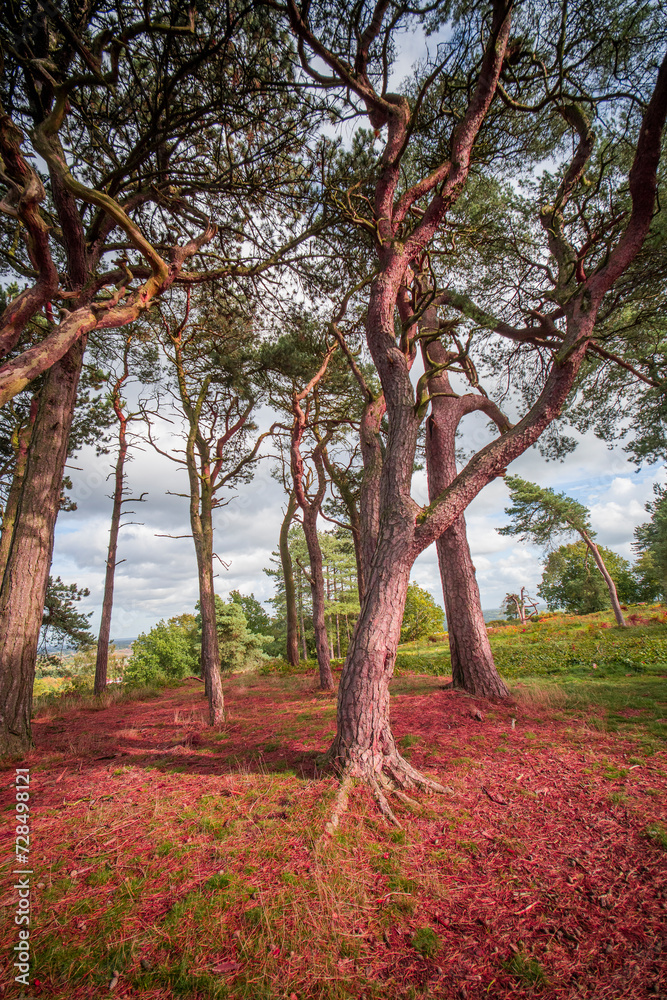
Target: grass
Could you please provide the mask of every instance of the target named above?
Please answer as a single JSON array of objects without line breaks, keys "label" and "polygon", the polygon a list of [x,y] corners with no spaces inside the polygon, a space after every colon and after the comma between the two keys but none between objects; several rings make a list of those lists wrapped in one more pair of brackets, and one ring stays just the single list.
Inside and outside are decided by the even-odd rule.
[{"label": "grass", "polygon": [[415,931],[411,937],[411,941],[413,948],[425,957],[432,958],[437,952],[439,945],[439,940],[437,934],[429,927],[422,927]]},{"label": "grass", "polygon": [[517,952],[512,955],[510,959],[501,963],[504,968],[513,976],[521,982],[534,987],[545,987],[549,985],[548,979],[541,965],[536,959],[526,956],[521,952]]},{"label": "grass", "polygon": [[63,693],[57,689],[41,694],[37,693],[33,700],[33,717],[53,719],[70,712],[80,710],[102,711],[114,705],[146,700],[158,697],[163,688],[154,684],[143,684],[141,685],[113,685],[100,695],[95,695],[91,689],[67,690]]},{"label": "grass", "polygon": [[[337,789],[335,778],[312,767],[315,754],[324,750],[335,725],[335,702],[312,689],[312,667],[291,675],[282,669],[224,679],[231,712],[223,733],[209,731],[201,719],[201,693],[137,689],[112,692],[107,705],[126,704],[117,736],[123,741],[153,725],[158,747],[180,741],[184,725],[199,731],[201,754],[165,759],[150,755],[93,763],[83,741],[71,745],[80,758],[69,767],[45,750],[33,766],[49,771],[40,808],[50,824],[40,843],[40,890],[36,890],[35,952],[50,995],[75,1000],[104,995],[196,998],[200,1000],[373,1000],[458,995],[460,968],[483,976],[475,995],[528,997],[544,989],[566,998],[575,966],[584,995],[595,995],[601,973],[594,957],[614,935],[619,957],[601,975],[650,961],[631,944],[664,915],[663,900],[655,895],[667,845],[664,760],[667,657],[660,659],[667,628],[661,621],[624,631],[603,627],[609,615],[576,619],[550,618],[523,631],[509,625],[490,636],[516,702],[484,708],[484,723],[469,720],[469,701],[440,688],[449,652],[436,642],[401,647],[398,661],[436,665],[425,678],[400,668],[392,685],[392,712],[401,749],[426,763],[450,789],[446,796],[419,797],[419,808],[395,803],[403,829],[387,828],[368,793],[357,789],[334,837],[321,838]],[[70,713],[106,707],[92,698],[71,695],[37,704],[62,726],[66,745]],[[593,870],[600,892],[627,893],[616,909],[605,909],[601,932],[599,904],[577,887],[582,869]],[[644,872],[641,892],[618,877],[616,826],[622,816],[624,869]],[[587,927],[587,946],[576,953],[567,943],[578,927]],[[604,995],[622,995],[623,983],[610,978]],[[131,701],[159,697],[134,715]],[[100,726],[105,717],[98,712],[89,724]]]},{"label": "grass", "polygon": [[[514,696],[523,709],[548,711],[555,718],[590,716],[593,727],[632,735],[640,731],[646,735],[644,747],[651,752],[667,741],[667,699],[665,681],[667,674],[667,612],[661,605],[629,607],[627,614],[639,616],[641,623],[627,629],[616,628],[610,611],[583,616],[549,615],[525,627],[516,624],[489,628],[490,644],[499,673],[510,685]],[[397,655],[395,688],[400,687],[401,676],[414,673],[446,677],[452,673],[448,644],[425,640],[400,646]],[[407,735],[402,746],[411,748],[414,737]]]},{"label": "grass", "polygon": [[647,839],[652,842],[655,846],[659,847],[664,850],[667,850],[667,828],[660,822],[648,823],[645,828],[644,833]]}]

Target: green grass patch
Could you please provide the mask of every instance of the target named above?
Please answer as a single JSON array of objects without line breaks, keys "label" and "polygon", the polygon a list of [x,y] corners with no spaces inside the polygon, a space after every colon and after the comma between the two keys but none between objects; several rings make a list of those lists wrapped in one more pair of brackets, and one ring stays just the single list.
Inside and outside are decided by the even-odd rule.
[{"label": "green grass patch", "polygon": [[644,836],[654,845],[664,850],[667,850],[667,828],[661,823],[656,821],[648,824],[644,829]]},{"label": "green grass patch", "polygon": [[423,927],[416,930],[411,937],[411,944],[423,957],[432,958],[438,950],[439,944],[439,938],[432,928],[428,927]]},{"label": "green grass patch", "polygon": [[535,987],[545,987],[549,985],[549,981],[544,970],[538,961],[534,958],[528,957],[521,952],[516,952],[507,960],[501,963],[504,969],[524,984]]}]

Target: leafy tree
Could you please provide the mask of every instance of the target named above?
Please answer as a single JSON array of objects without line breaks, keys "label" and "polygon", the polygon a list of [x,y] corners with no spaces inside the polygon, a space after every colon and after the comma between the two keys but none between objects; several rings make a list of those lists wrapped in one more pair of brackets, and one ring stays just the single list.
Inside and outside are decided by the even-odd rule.
[{"label": "leafy tree", "polygon": [[80,588],[75,584],[65,584],[58,575],[55,580],[49,575],[46,598],[42,620],[41,645],[46,654],[51,646],[69,647],[77,650],[95,644],[95,638],[88,630],[92,612],[84,613],[76,610],[76,604],[84,598],[89,596],[90,592],[87,588]]},{"label": "leafy tree", "polygon": [[[582,541],[564,545],[549,554],[538,591],[550,610],[563,610],[573,614],[588,614],[608,608],[608,589],[593,560],[590,548]],[[627,560],[611,550],[600,546],[601,554],[621,600],[628,603],[636,601],[638,594],[637,581]]]},{"label": "leafy tree", "polygon": [[646,503],[646,509],[651,515],[651,520],[635,528],[635,541],[634,546],[639,555],[636,567],[642,581],[644,599],[653,599],[660,594],[667,595],[667,488],[655,483],[654,488],[655,500]]},{"label": "leafy tree", "polygon": [[333,690],[327,623],[323,559],[317,527],[330,483],[326,457],[327,447],[335,437],[340,425],[354,418],[354,410],[350,403],[349,389],[351,381],[348,365],[337,349],[337,343],[326,344],[316,317],[295,310],[289,318],[289,331],[262,349],[262,360],[267,372],[266,389],[273,405],[287,413],[291,421],[289,451],[290,488],[300,509],[304,535],[307,543],[309,567],[306,571],[311,589],[316,647],[321,689]]},{"label": "leafy tree", "polygon": [[[189,289],[182,318],[168,317],[163,307],[161,339],[166,366],[167,391],[175,414],[184,419],[184,447],[164,449],[157,443],[149,411],[145,410],[149,439],[156,451],[187,469],[190,524],[197,562],[201,622],[201,661],[211,725],[221,721],[224,715],[224,698],[220,680],[220,652],[216,635],[214,593],[214,540],[213,513],[216,507],[229,502],[223,492],[251,479],[261,443],[271,430],[251,439],[257,428],[251,418],[255,400],[249,375],[256,363],[252,351],[252,319],[225,300],[224,290],[217,296],[200,297],[191,313],[192,299]],[[159,412],[164,413],[159,397],[156,406]]]},{"label": "leafy tree", "polygon": [[[595,322],[608,294],[639,252],[652,224],[667,99],[667,62],[664,58],[664,31],[657,27],[657,4],[644,9],[638,23],[635,4],[528,6],[495,0],[488,4],[359,3],[354,6],[272,0],[297,39],[303,71],[345,114],[365,116],[379,144],[373,172],[332,190],[331,199],[346,208],[345,222],[374,253],[374,267],[366,293],[366,342],[381,381],[388,428],[380,469],[364,602],[339,689],[337,733],[328,755],[340,770],[369,782],[385,815],[395,820],[381,789],[435,786],[401,758],[390,729],[388,693],[411,568],[418,555],[445,532],[486,485],[540,438],[568,399],[595,334]],[[533,339],[542,367],[536,392],[519,420],[478,451],[444,490],[423,507],[411,496],[411,479],[420,427],[430,404],[421,378],[416,387],[411,376],[419,315],[426,306],[413,281],[434,244],[454,244],[459,234],[452,211],[474,172],[526,170],[552,156],[558,163],[533,222],[541,248],[539,276],[546,280],[520,317],[491,322],[487,328],[518,343]],[[391,58],[399,34],[420,22],[431,28],[447,25],[447,38],[398,94],[388,91]],[[596,137],[589,121],[604,122],[612,148],[617,139],[624,147],[624,163],[604,164],[597,198],[587,195]],[[610,72],[618,73],[620,57],[628,87],[609,93]],[[646,74],[648,49],[661,69]],[[441,304],[456,307],[449,289],[438,296]],[[636,26],[631,47],[622,44],[631,23]],[[573,93],[581,95],[586,107],[574,103]],[[597,113],[613,100],[609,114]],[[641,32],[643,52],[634,40]],[[421,134],[431,141],[419,146]]]},{"label": "leafy tree", "polygon": [[[227,672],[240,669],[255,664],[261,660],[263,646],[272,639],[270,635],[255,634],[250,629],[241,604],[232,600],[225,603],[219,595],[215,595],[216,624],[220,654],[220,670]],[[200,633],[202,625],[201,611],[196,616],[197,627]]]},{"label": "leafy tree", "polygon": [[275,19],[253,6],[156,2],[148,7],[137,0],[111,0],[103,5],[37,4],[31,0],[8,0],[0,22],[4,70],[0,79],[0,154],[3,162],[0,203],[0,259],[10,278],[25,285],[0,316],[0,402],[5,403],[41,374],[43,379],[28,448],[20,505],[0,594],[0,699],[5,706],[0,731],[0,750],[22,752],[29,748],[32,679],[66,453],[87,338],[135,321],[160,297],[177,288],[218,280],[246,282],[275,265],[287,245],[292,265],[305,232],[320,222],[302,201],[311,173],[298,169],[310,130],[312,101],[301,102],[301,88],[291,88],[293,51],[276,30]]},{"label": "leafy tree", "polygon": [[229,596],[232,602],[239,605],[242,609],[246,619],[247,626],[250,632],[267,635],[271,633],[272,627],[272,620],[260,602],[254,596],[254,594],[247,595],[243,595],[237,590],[232,590]]},{"label": "leafy tree", "polygon": [[434,633],[443,632],[445,623],[445,614],[443,609],[436,604],[431,594],[413,581],[408,587],[401,629],[400,638],[401,643],[416,641]]},{"label": "leafy tree", "polygon": [[595,533],[591,527],[589,511],[584,505],[565,495],[515,476],[505,476],[505,482],[509,488],[512,505],[504,511],[512,518],[512,523],[499,530],[499,534],[519,536],[524,540],[529,539],[546,548],[551,548],[555,539],[563,535],[578,534],[588,549],[606,585],[618,625],[622,627],[626,624],[620,605],[614,578],[607,567],[600,548],[594,541]]},{"label": "leafy tree", "polygon": [[144,683],[177,680],[199,672],[199,660],[196,641],[197,631],[197,622],[193,614],[183,614],[171,618],[167,621],[161,620],[147,633],[142,633],[133,644],[132,651],[125,674],[125,681],[131,683]]}]

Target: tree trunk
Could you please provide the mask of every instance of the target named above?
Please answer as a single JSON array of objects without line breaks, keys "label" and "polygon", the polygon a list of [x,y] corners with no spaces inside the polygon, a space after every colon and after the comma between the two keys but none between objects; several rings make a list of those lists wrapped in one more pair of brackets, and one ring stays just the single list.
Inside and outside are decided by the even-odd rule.
[{"label": "tree trunk", "polygon": [[279,542],[279,551],[282,567],[285,590],[286,620],[287,631],[286,642],[286,658],[288,663],[293,666],[298,666],[299,660],[298,635],[298,626],[294,574],[288,541],[289,529],[297,508],[297,501],[293,491],[289,498],[286,512],[281,526]]},{"label": "tree trunk", "polygon": [[2,521],[2,531],[0,535],[0,584],[1,586],[6,567],[21,497],[28,457],[28,451],[37,412],[38,402],[38,397],[34,395],[31,405],[28,422],[18,431],[15,464],[12,480]]},{"label": "tree trunk", "polygon": [[303,511],[303,526],[308,550],[310,566],[310,582],[312,598],[312,612],[319,672],[319,684],[321,690],[333,690],[334,686],[330,664],[329,641],[326,625],[325,612],[325,591],[322,554],[317,533],[316,521],[317,512],[309,508]]},{"label": "tree trunk", "polygon": [[53,547],[55,525],[59,509],[63,471],[67,455],[68,441],[85,347],[85,338],[81,338],[48,372],[41,393],[28,455],[25,477],[0,594],[0,754],[23,754],[32,747],[31,724],[32,696],[37,650]]},{"label": "tree trunk", "polygon": [[617,593],[615,584],[608,571],[597,546],[586,532],[582,532],[582,537],[592,554],[595,562],[604,579],[609,591],[611,603],[614,614],[617,624],[621,627],[628,627],[621,608]]},{"label": "tree trunk", "polygon": [[124,414],[120,420],[119,433],[119,448],[115,471],[115,479],[112,514],[110,529],[102,610],[97,649],[94,694],[99,695],[106,689],[107,681],[109,645],[114,588],[118,538],[122,509],[124,482],[124,465],[127,453],[126,418]]},{"label": "tree trunk", "polygon": [[201,665],[209,707],[209,722],[212,726],[220,724],[224,719],[224,699],[220,671],[220,658],[215,606],[213,563],[213,535],[211,498],[207,482],[202,482],[200,499],[193,494],[191,498],[191,525],[197,560],[200,610],[202,624],[201,647]]},{"label": "tree trunk", "polygon": [[394,819],[382,794],[388,779],[400,787],[440,788],[422,776],[399,754],[390,726],[389,682],[393,674],[408,584],[414,559],[411,529],[400,514],[391,519],[384,517],[373,561],[368,572],[364,604],[352,638],[339,688],[336,736],[327,756],[337,770],[369,781],[383,812]]},{"label": "tree trunk", "polygon": [[452,682],[454,687],[482,697],[507,697],[508,689],[498,674],[493,658],[483,614],[475,572],[467,539],[465,518],[461,516],[438,540],[436,544],[447,620],[449,644],[452,664]]},{"label": "tree trunk", "polygon": [[[467,537],[465,517],[461,515],[437,540],[436,545],[444,599],[452,667],[452,682],[454,687],[482,697],[506,697],[509,693],[495,666],[481,606],[480,595]],[[426,456],[429,497],[431,502],[446,489],[456,477],[456,430],[461,419],[481,397],[475,395],[458,397],[453,394],[446,370],[429,379],[429,393],[431,397],[431,414],[426,425]],[[440,341],[434,341],[424,351],[426,363],[444,364],[447,360],[447,352]],[[424,325],[433,330],[437,329],[436,310],[428,309],[424,317]]]},{"label": "tree trunk", "polygon": [[522,625],[525,625],[526,620],[525,615],[525,609],[523,601],[520,597],[516,597],[515,595],[511,595],[511,598],[514,602],[516,607],[517,615]]},{"label": "tree trunk", "polygon": [[304,661],[307,661],[308,657],[308,653],[306,636],[303,600],[302,575],[300,570],[297,577],[298,581],[299,616],[300,620],[301,637]]},{"label": "tree trunk", "polygon": [[379,528],[380,488],[383,460],[380,428],[386,409],[384,394],[380,396],[365,405],[360,428],[360,440],[363,463],[363,472],[359,508],[359,528],[360,542],[356,552],[358,571],[358,589],[360,605],[364,601],[366,580],[377,541]]}]

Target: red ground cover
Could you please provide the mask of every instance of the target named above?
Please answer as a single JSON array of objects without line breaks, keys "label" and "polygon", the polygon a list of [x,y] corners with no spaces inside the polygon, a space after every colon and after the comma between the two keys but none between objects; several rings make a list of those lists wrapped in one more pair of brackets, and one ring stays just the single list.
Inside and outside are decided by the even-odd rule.
[{"label": "red ground cover", "polygon": [[[493,705],[444,690],[442,679],[401,677],[394,682],[393,726],[413,764],[449,786],[447,795],[426,800],[421,812],[397,805],[408,842],[397,842],[376,818],[369,795],[357,789],[341,825],[341,840],[329,844],[322,856],[303,832],[304,818],[335,791],[335,778],[319,773],[317,760],[332,733],[332,702],[309,689],[307,679],[236,678],[228,684],[229,719],[222,741],[205,726],[200,686],[195,681],[152,700],[35,721],[35,749],[21,766],[31,766],[35,878],[32,935],[37,983],[30,995],[80,998],[109,995],[109,990],[78,981],[67,988],[40,971],[40,941],[57,929],[64,942],[92,942],[105,907],[91,905],[104,891],[87,885],[86,876],[111,854],[119,868],[154,864],[156,844],[142,834],[160,802],[166,825],[206,796],[224,796],[236,805],[246,861],[262,828],[285,840],[281,863],[257,857],[253,881],[269,899],[286,865],[297,878],[324,877],[337,852],[369,886],[369,906],[354,920],[342,901],[327,912],[341,938],[355,938],[355,956],[340,955],[336,966],[344,992],[328,992],[315,974],[316,952],[274,956],[276,993],[257,992],[257,997],[425,996],[474,1000],[484,997],[590,997],[599,1000],[667,998],[667,855],[649,830],[667,819],[667,753],[642,751],[640,734],[622,737],[596,730],[589,719],[555,718],[548,706],[516,703]],[[156,928],[187,888],[221,870],[208,836],[188,834],[197,872],[173,889],[165,874],[179,864],[165,856],[161,873],[137,902],[137,927]],[[245,911],[230,909],[224,943],[214,957],[202,954],[201,969],[214,969],[229,985],[229,997],[250,997],[247,984],[235,992],[235,975],[249,969],[236,947]],[[2,997],[20,996],[12,981],[9,956],[16,939],[11,875],[3,878]],[[290,773],[292,783],[281,796],[258,807],[241,800],[254,778]],[[143,991],[121,977],[113,986],[113,996],[163,998],[175,995],[160,986]],[[70,893],[45,906],[39,896],[63,872],[70,874]],[[381,865],[395,861],[414,888],[404,893],[393,891]],[[438,952],[424,957],[414,946],[416,930],[430,926],[438,938]],[[13,763],[2,771],[3,809],[13,807]],[[73,900],[91,897],[85,920],[70,916]],[[139,953],[150,967],[164,959],[158,935],[154,950]],[[101,829],[90,817],[103,803],[109,821]],[[411,896],[410,908],[396,908],[401,896]],[[364,824],[375,854],[364,850]]]}]

